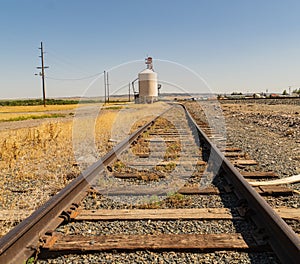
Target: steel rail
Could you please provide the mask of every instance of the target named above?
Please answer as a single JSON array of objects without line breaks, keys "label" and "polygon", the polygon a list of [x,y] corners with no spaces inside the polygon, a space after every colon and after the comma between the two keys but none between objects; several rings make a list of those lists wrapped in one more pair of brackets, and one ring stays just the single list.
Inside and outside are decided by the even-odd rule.
[{"label": "steel rail", "polygon": [[300,257],[300,238],[256,191],[251,186],[244,178],[241,174],[228,160],[224,155],[210,140],[196,123],[195,121],[184,105],[182,105],[186,111],[189,119],[195,126],[199,132],[199,135],[210,149],[210,156],[209,161],[214,163],[221,164],[220,170],[225,173],[225,175],[232,185],[237,196],[246,199],[248,208],[252,209],[254,213],[250,216],[258,226],[263,228],[267,235],[266,239],[282,263],[299,263]]},{"label": "steel rail", "polygon": [[[36,252],[38,252],[40,238],[45,234],[52,231],[60,224],[64,221],[62,213],[65,212],[66,217],[68,217],[68,211],[74,210],[85,195],[89,188],[90,184],[98,175],[102,173],[107,165],[117,158],[117,156],[134,142],[142,132],[149,128],[156,120],[160,116],[158,116],[137,130],[127,138],[125,139],[99,160],[89,167],[68,185],[38,209],[31,215],[0,239],[0,263],[23,263]],[[171,109],[169,108],[159,115],[162,115]]]}]

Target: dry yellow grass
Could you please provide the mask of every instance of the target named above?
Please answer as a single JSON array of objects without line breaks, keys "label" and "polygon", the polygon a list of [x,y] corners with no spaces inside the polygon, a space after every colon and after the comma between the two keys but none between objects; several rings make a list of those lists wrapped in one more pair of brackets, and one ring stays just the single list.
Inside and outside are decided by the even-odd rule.
[{"label": "dry yellow grass", "polygon": [[[34,210],[46,201],[80,173],[80,168],[76,166],[76,162],[73,151],[72,139],[73,121],[61,122],[51,120],[36,127],[19,129],[4,131],[0,131],[0,210]],[[96,133],[95,141],[99,156],[105,154],[109,147],[109,141],[112,122],[118,111],[104,110],[98,118],[95,125]],[[0,236],[5,234],[14,224],[13,216],[5,221],[0,229]]]},{"label": "dry yellow grass", "polygon": [[[34,123],[36,127],[30,127],[31,122],[25,123],[29,127],[10,130],[6,130],[0,131],[0,210],[35,210],[80,173],[80,168],[74,154],[73,144],[73,122],[66,119],[60,120],[50,119],[39,123]],[[110,105],[101,111],[101,115],[97,117],[95,124],[95,134],[93,139],[95,144],[98,157],[103,156],[115,143],[109,142],[114,120],[115,123],[126,122],[124,118],[115,119],[118,117],[119,107],[114,107],[114,105]],[[43,106],[7,107],[0,107],[0,115],[7,115],[42,114],[46,111],[51,111],[70,110],[75,109],[78,105],[67,105],[63,106],[47,106],[45,110]],[[6,221],[1,221],[0,230],[0,236],[4,234],[15,225],[14,216],[8,217]],[[146,116],[152,113],[155,106],[147,106],[127,105],[126,107],[142,109],[146,112]],[[85,127],[91,120],[88,114],[86,118],[82,120],[82,127]],[[128,112],[129,117],[137,114]],[[2,125],[9,127],[6,122]],[[83,137],[85,132],[83,129]]]},{"label": "dry yellow grass", "polygon": [[46,114],[49,114],[49,112],[57,112],[61,111],[74,110],[78,107],[82,107],[86,106],[83,104],[81,105],[73,104],[71,105],[50,105],[45,107],[40,105],[34,106],[1,106],[0,109],[0,121],[14,119],[16,119],[20,117],[26,117],[30,116],[41,117]]},{"label": "dry yellow grass", "polygon": [[[78,104],[73,104],[69,105],[49,105],[45,107],[41,105],[31,106],[1,106],[0,109],[0,113],[12,113],[31,112],[41,112],[52,111],[69,110],[76,109],[78,106]],[[85,105],[81,105],[79,106],[83,106]]]}]

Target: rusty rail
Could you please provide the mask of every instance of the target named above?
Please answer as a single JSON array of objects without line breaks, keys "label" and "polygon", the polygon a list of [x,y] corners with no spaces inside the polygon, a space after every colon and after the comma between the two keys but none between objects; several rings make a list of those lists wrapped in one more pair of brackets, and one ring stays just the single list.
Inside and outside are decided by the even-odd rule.
[{"label": "rusty rail", "polygon": [[269,205],[250,185],[236,168],[226,159],[224,155],[209,139],[197,124],[184,106],[190,121],[194,123],[198,131],[199,135],[210,149],[210,161],[217,164],[221,164],[220,171],[225,172],[225,176],[232,185],[237,196],[244,200],[244,204],[252,211],[251,218],[264,233],[268,242],[276,254],[283,263],[299,263],[300,255],[300,238]]},{"label": "rusty rail", "polygon": [[[79,203],[85,195],[89,188],[89,183],[98,175],[103,172],[105,167],[110,163],[124,150],[129,147],[131,143],[135,141],[140,134],[151,126],[159,116],[158,116],[151,121],[140,128],[116,146],[102,158],[88,168],[73,181],[31,215],[0,239],[0,263],[23,263],[38,250],[40,237],[47,233],[52,231],[67,218],[69,218],[73,210],[77,208]],[[162,114],[169,110],[169,109],[162,113]]]}]

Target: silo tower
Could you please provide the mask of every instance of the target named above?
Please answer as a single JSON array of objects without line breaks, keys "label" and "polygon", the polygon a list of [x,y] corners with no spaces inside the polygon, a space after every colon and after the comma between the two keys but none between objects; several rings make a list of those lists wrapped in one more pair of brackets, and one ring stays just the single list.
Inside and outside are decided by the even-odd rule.
[{"label": "silo tower", "polygon": [[153,71],[152,57],[149,57],[145,59],[146,69],[141,72],[138,74],[139,86],[139,103],[153,103],[153,101],[157,100],[158,94],[158,88],[157,73]]}]

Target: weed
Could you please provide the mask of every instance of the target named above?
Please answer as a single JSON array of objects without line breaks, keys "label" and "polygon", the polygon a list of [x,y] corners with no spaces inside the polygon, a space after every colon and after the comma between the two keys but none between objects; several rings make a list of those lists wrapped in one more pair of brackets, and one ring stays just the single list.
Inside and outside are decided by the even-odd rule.
[{"label": "weed", "polygon": [[168,162],[167,164],[163,165],[159,165],[155,166],[156,170],[158,171],[167,172],[169,173],[173,171],[176,167],[176,163],[172,162]]},{"label": "weed", "polygon": [[123,108],[123,106],[108,106],[110,107],[105,107],[105,110],[119,110]]},{"label": "weed", "polygon": [[145,198],[143,202],[137,206],[137,208],[142,209],[158,209],[160,206],[161,205],[159,200],[158,196],[154,195],[150,196],[149,198]]},{"label": "weed", "polygon": [[42,115],[32,115],[24,116],[20,116],[13,118],[6,119],[2,120],[0,120],[0,122],[4,122],[17,121],[21,121],[33,119],[39,119],[52,118],[65,117],[65,115],[61,114],[46,114]]},{"label": "weed", "polygon": [[184,199],[186,197],[182,194],[178,193],[172,193],[168,195],[168,198],[171,200],[175,200],[179,201]]},{"label": "weed", "polygon": [[171,193],[164,201],[165,204],[174,207],[181,207],[190,205],[192,202],[192,200],[183,195],[179,193]]},{"label": "weed", "polygon": [[119,172],[121,172],[124,168],[125,170],[126,166],[122,161],[118,160],[114,163],[113,168],[113,170]]},{"label": "weed", "polygon": [[159,180],[159,176],[157,174],[151,173],[146,173],[148,174],[143,174],[139,176],[139,180],[140,179],[144,181],[157,181]]}]

